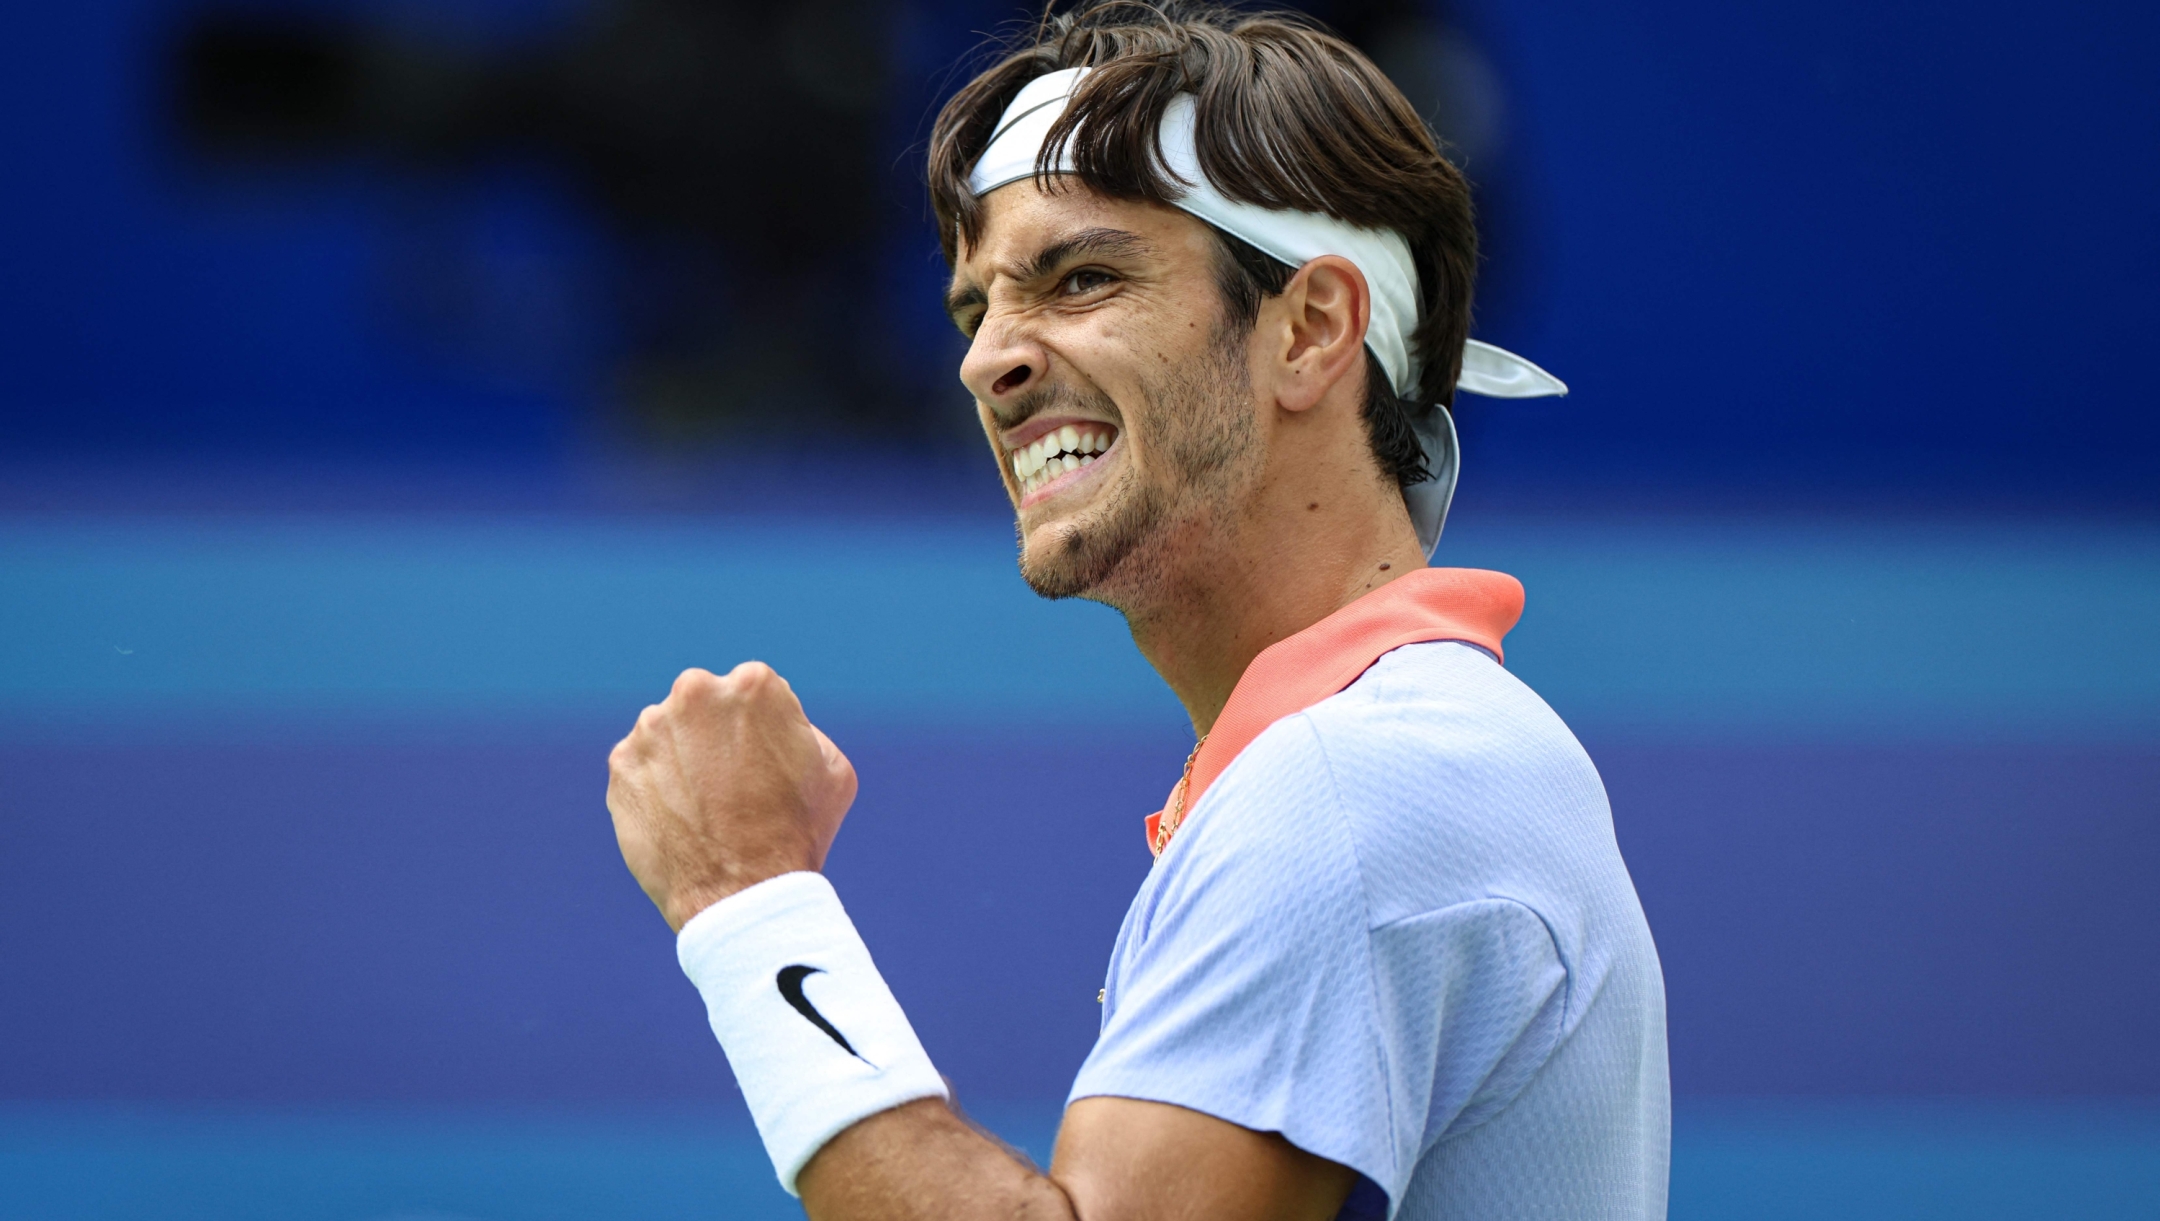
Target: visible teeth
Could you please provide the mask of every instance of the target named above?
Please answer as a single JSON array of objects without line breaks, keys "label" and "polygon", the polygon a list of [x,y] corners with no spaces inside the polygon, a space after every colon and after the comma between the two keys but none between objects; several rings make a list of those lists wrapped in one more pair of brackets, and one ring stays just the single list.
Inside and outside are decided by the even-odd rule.
[{"label": "visible teeth", "polygon": [[1114,434],[1069,424],[1009,453],[1015,476],[1023,495],[1031,494],[1050,481],[1064,474],[1092,465],[1098,455],[1106,452],[1113,444]]}]

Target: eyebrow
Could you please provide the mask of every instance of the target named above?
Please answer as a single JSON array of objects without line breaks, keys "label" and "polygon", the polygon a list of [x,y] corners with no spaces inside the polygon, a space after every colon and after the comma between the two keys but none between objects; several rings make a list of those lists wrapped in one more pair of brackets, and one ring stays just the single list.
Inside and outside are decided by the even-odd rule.
[{"label": "eyebrow", "polygon": [[[1129,257],[1151,251],[1152,245],[1138,234],[1107,227],[1097,227],[1080,231],[1048,244],[1014,268],[1010,277],[1024,282],[1038,280],[1079,257]],[[946,312],[957,320],[962,310],[986,304],[986,291],[979,285],[971,283],[965,286],[955,286],[945,297]]]}]

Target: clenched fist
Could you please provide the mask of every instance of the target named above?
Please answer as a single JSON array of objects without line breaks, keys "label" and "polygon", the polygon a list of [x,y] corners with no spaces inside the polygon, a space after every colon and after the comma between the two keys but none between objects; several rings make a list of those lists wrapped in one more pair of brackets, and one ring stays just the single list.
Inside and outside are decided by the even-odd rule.
[{"label": "clenched fist", "polygon": [[823,732],[810,723],[786,680],[761,662],[745,662],[723,677],[696,668],[682,673],[664,702],[644,709],[631,733],[611,751],[607,801],[625,863],[672,929],[678,930],[699,911],[738,891],[785,872],[819,870],[858,788],[853,766]]}]

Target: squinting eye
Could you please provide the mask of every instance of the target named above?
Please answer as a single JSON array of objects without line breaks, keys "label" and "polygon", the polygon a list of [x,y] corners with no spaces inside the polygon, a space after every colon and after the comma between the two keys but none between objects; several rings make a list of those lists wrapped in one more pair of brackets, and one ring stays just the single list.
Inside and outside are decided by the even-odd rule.
[{"label": "squinting eye", "polygon": [[1069,274],[1060,285],[1061,291],[1067,294],[1084,294],[1109,283],[1115,279],[1112,275],[1099,269],[1083,269]]}]

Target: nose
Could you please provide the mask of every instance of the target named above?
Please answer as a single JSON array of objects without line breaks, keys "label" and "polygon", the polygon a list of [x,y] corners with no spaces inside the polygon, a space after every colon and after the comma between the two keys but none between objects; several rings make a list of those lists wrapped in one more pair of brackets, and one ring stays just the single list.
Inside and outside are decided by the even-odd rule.
[{"label": "nose", "polygon": [[992,316],[983,320],[961,365],[960,378],[974,397],[1001,418],[1011,418],[1010,405],[1021,395],[1041,384],[1047,375],[1048,355],[1044,348],[1025,333],[1025,328]]}]

